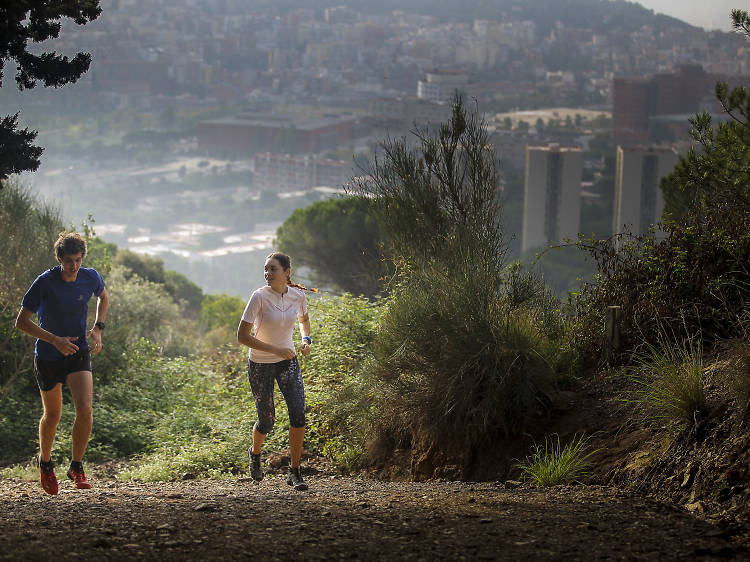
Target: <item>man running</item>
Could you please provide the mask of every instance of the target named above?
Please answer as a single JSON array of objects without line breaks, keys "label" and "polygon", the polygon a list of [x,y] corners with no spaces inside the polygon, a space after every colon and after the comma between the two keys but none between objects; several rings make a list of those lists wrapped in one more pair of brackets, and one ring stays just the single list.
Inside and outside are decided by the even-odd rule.
[{"label": "man running", "polygon": [[[53,246],[59,265],[42,273],[33,283],[25,295],[15,323],[16,328],[36,338],[34,364],[34,370],[41,396],[43,411],[39,424],[40,454],[38,458],[41,486],[50,495],[58,494],[58,484],[51,458],[53,443],[62,408],[62,383],[68,383],[75,407],[75,420],[72,432],[72,460],[67,475],[78,489],[87,489],[91,487],[84,472],[82,460],[92,429],[92,394],[93,386],[90,353],[97,354],[102,348],[102,334],[108,306],[108,296],[102,278],[95,269],[80,267],[86,254],[86,242],[79,234],[62,232]],[[97,296],[96,317],[93,327],[87,331],[88,303],[93,294]],[[38,324],[30,319],[36,312]]]}]

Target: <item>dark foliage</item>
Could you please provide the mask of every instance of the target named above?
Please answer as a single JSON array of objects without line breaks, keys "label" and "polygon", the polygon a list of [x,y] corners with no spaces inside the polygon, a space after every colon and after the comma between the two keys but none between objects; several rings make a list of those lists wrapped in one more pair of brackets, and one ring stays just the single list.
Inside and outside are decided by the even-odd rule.
[{"label": "dark foliage", "polygon": [[[729,91],[727,85],[719,83],[715,94],[732,119],[714,128],[707,113],[693,118],[691,136],[703,146],[700,152],[692,150],[662,183],[666,202],[664,231],[667,237],[659,241],[650,236],[621,240],[622,246],[618,252],[613,239],[580,244],[591,252],[598,264],[599,282],[585,287],[580,303],[579,320],[583,346],[592,354],[600,347],[602,316],[606,305],[621,305],[623,314],[624,350],[630,349],[639,341],[655,342],[663,329],[676,336],[689,337],[699,333],[707,345],[718,340],[740,337],[750,298],[750,95],[743,86]],[[736,30],[748,33],[750,17],[746,11],[734,10],[732,14]]]},{"label": "dark foliage", "polygon": [[112,261],[112,265],[123,265],[126,269],[125,277],[129,278],[136,275],[142,279],[164,286],[167,293],[179,304],[196,314],[200,313],[203,296],[202,289],[184,275],[172,270],[166,270],[164,262],[161,258],[138,254],[128,250],[117,250]]},{"label": "dark foliage", "polygon": [[36,170],[40,163],[39,159],[44,149],[31,145],[37,133],[26,128],[18,130],[18,113],[12,116],[5,116],[0,123],[0,178],[4,178],[11,174],[15,174],[28,170]]},{"label": "dark foliage", "polygon": [[[3,72],[6,62],[13,61],[17,68],[15,80],[19,90],[31,89],[40,81],[46,87],[59,87],[74,82],[89,69],[91,57],[88,53],[78,53],[71,59],[55,52],[44,52],[37,54],[29,50],[29,42],[38,43],[59,37],[62,18],[69,18],[79,25],[83,25],[97,18],[101,12],[98,0],[67,0],[52,2],[48,0],[5,0],[0,6],[0,86],[2,86]],[[38,168],[42,149],[32,145],[36,133],[27,129],[17,130],[18,114],[4,118],[0,123],[0,180],[11,174]]]}]

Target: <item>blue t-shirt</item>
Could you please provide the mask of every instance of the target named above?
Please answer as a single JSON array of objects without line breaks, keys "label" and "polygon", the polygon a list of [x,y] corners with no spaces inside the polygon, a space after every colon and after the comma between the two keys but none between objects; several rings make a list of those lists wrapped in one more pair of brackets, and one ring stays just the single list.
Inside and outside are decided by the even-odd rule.
[{"label": "blue t-shirt", "polygon": [[[74,343],[81,350],[88,350],[87,331],[87,321],[88,303],[92,295],[99,296],[104,289],[103,279],[95,269],[81,267],[74,282],[64,281],[61,276],[61,267],[57,266],[44,272],[34,281],[22,300],[22,307],[37,314],[39,325],[47,331],[61,337],[72,336],[79,337]],[[35,349],[37,357],[43,360],[56,360],[64,357],[54,346],[42,340],[37,339]]]}]

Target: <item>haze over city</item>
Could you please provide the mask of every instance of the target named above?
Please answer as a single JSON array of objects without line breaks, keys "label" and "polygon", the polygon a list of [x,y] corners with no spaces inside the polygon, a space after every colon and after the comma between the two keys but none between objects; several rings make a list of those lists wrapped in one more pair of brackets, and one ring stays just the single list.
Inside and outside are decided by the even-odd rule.
[{"label": "haze over city", "polygon": [[[579,12],[507,0],[481,5],[472,14],[448,2],[388,2],[376,7],[357,0],[345,5],[293,2],[272,6],[248,0],[205,0],[188,4],[175,1],[105,0],[100,18],[83,27],[67,22],[55,47],[67,54],[89,49],[93,57],[91,68],[74,86],[18,92],[5,83],[0,109],[11,114],[20,109],[22,122],[39,131],[38,142],[45,148],[40,171],[25,178],[40,193],[54,201],[74,224],[92,214],[98,234],[122,247],[164,259],[168,266],[193,277],[206,291],[243,294],[247,287],[244,271],[258,265],[283,221],[297,208],[344,193],[347,182],[364,170],[387,136],[409,135],[412,128],[446,120],[454,91],[477,103],[499,157],[506,221],[513,256],[528,257],[539,246],[581,233],[609,236],[619,221],[634,222],[615,199],[617,146],[631,143],[667,145],[679,153],[687,148],[690,115],[706,109],[721,118],[711,90],[717,79],[743,80],[750,72],[748,44],[737,33],[702,31],[687,33],[679,17],[694,24],[728,29],[730,5],[723,1],[692,6],[663,0],[650,0],[645,9],[636,3],[578,0]],[[549,189],[525,178],[527,147],[573,147],[581,155],[558,210],[569,209],[553,220],[531,202]],[[568,288],[582,272],[563,258],[548,271],[561,291]],[[648,216],[656,222],[661,203],[657,198]]]}]

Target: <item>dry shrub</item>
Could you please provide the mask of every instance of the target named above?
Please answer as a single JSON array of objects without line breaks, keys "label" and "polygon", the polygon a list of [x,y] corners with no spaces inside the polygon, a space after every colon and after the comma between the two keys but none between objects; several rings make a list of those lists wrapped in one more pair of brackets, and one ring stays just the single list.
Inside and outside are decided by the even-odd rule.
[{"label": "dry shrub", "polygon": [[750,410],[750,341],[746,338],[740,338],[724,342],[721,357],[721,381],[740,408],[746,411]]}]

